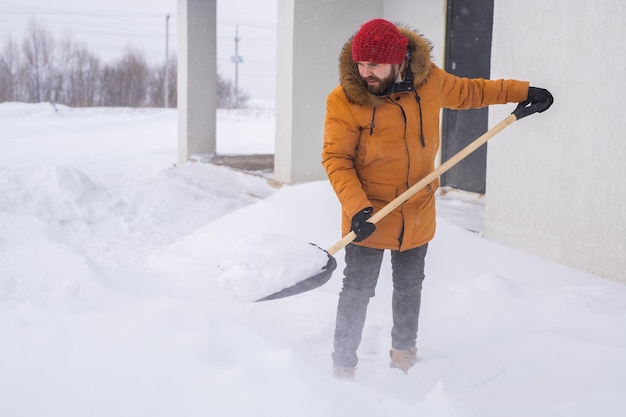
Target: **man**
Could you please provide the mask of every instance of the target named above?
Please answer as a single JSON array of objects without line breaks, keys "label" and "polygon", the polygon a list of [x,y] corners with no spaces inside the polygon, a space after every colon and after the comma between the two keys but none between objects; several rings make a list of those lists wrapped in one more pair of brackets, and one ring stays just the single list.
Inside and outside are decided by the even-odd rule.
[{"label": "man", "polygon": [[334,190],[342,206],[342,231],[345,236],[351,229],[358,236],[345,249],[345,265],[343,287],[339,296],[334,341],[333,363],[335,377],[352,379],[358,362],[357,350],[361,340],[369,299],[374,296],[384,250],[391,250],[393,291],[390,366],[406,372],[417,362],[416,343],[425,257],[428,243],[435,234],[435,195],[439,182],[435,180],[375,225],[366,221],[370,216],[432,171],[439,144],[439,121],[441,108],[466,109],[526,100],[551,103],[553,98],[547,90],[530,87],[527,82],[508,80],[465,79],[448,74],[433,63],[430,56],[431,47],[428,41],[415,32],[382,19],[375,19],[365,23],[345,45],[339,59],[340,84],[328,95],[322,162]]}]

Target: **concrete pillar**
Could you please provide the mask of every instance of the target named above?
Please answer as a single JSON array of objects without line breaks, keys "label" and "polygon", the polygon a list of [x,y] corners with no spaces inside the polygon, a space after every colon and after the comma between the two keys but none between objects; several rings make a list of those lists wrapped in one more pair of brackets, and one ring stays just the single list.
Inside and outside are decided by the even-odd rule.
[{"label": "concrete pillar", "polygon": [[216,31],[216,0],[178,0],[178,98],[178,164],[183,164],[190,160],[207,160],[216,154],[216,108],[217,76],[216,53],[217,48]]},{"label": "concrete pillar", "polygon": [[344,44],[364,22],[372,18],[383,16],[383,0],[282,0],[278,2],[277,35],[277,71],[275,179],[287,183],[292,183],[325,179],[325,174],[321,165],[321,157],[326,96],[339,83],[338,68],[338,57]]}]

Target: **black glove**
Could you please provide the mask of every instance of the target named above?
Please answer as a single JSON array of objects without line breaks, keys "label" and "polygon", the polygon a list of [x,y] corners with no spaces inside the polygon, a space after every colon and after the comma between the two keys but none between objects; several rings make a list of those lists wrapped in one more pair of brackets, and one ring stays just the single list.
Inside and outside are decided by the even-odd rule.
[{"label": "black glove", "polygon": [[371,216],[373,211],[373,207],[368,207],[355,214],[352,218],[351,225],[352,231],[354,231],[357,236],[354,240],[354,242],[360,242],[368,237],[376,230],[376,226],[372,223],[367,221]]},{"label": "black glove", "polygon": [[530,101],[530,105],[537,108],[536,112],[542,112],[548,109],[552,104],[554,100],[553,97],[549,91],[545,89],[533,87],[529,87],[527,100]]},{"label": "black glove", "polygon": [[526,101],[520,102],[513,114],[516,116],[518,120],[531,114],[536,113],[540,113],[548,109],[552,104],[554,99],[550,92],[545,89],[533,87],[529,87]]}]

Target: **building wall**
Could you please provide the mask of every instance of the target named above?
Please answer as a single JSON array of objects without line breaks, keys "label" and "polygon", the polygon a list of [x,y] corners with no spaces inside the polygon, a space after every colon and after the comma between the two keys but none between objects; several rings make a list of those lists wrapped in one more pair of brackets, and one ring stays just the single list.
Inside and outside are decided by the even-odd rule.
[{"label": "building wall", "polygon": [[412,1],[385,0],[384,5],[384,11],[382,17],[393,22],[398,23],[405,24],[414,29],[421,34],[432,43],[433,47],[432,54],[434,61],[438,66],[443,67],[445,48],[446,0]]},{"label": "building wall", "polygon": [[[626,282],[626,156],[625,134],[626,126],[622,103],[626,90],[623,79],[626,72],[626,25],[626,3],[618,0],[599,2],[584,2],[528,0],[521,2],[495,2],[492,60],[492,78],[512,78],[529,80],[532,85],[548,88],[555,97],[554,105],[545,113],[530,116],[515,123],[489,143],[486,200],[485,237],[585,271],[616,280]],[[490,124],[495,124],[513,110],[513,106],[498,106],[490,111]]]},{"label": "building wall", "polygon": [[[623,144],[626,120],[620,113],[622,96],[625,89],[622,79],[625,69],[626,3],[614,0],[599,3],[585,2],[527,0],[523,2],[495,2],[491,78],[527,79],[534,85],[548,88],[555,95],[555,104],[548,112],[531,116],[515,123],[488,143],[485,237],[591,273],[626,282],[626,188],[621,184],[626,175],[626,148]],[[326,94],[337,84],[337,57],[344,42],[368,19],[381,16],[390,20],[411,25],[432,41],[434,62],[443,67],[446,0],[424,2],[381,0],[344,1],[326,0],[286,0],[279,2],[276,176],[278,180],[291,183],[325,178],[320,162]],[[494,125],[514,110],[514,105],[490,107],[490,125]]]},{"label": "building wall", "polygon": [[321,165],[321,155],[326,96],[339,83],[338,70],[338,58],[342,47],[363,22],[382,15],[382,0],[284,0],[278,2],[277,53],[276,137],[274,176],[278,181],[289,183],[326,179],[325,174]]},{"label": "building wall", "polygon": [[338,83],[338,57],[345,42],[357,31],[361,24],[373,18],[381,17],[414,27],[432,41],[434,46],[433,56],[441,65],[444,49],[445,0],[422,2],[391,0],[284,0],[278,2],[277,68],[275,177],[278,181],[289,183],[326,179],[321,163],[321,152],[326,96]]}]

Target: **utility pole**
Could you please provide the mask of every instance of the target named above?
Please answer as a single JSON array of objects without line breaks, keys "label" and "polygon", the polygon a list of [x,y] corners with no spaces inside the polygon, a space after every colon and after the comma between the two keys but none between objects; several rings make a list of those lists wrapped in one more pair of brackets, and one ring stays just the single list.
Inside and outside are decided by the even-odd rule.
[{"label": "utility pole", "polygon": [[164,107],[169,109],[169,61],[168,63],[169,57],[169,23],[170,15],[169,12],[166,16],[166,32],[165,55],[165,66],[164,71],[165,73],[164,78]]},{"label": "utility pole", "polygon": [[231,58],[231,62],[234,62],[235,66],[235,108],[239,108],[239,100],[238,77],[238,66],[243,60],[243,58],[239,56],[238,51],[238,44],[240,40],[238,33],[238,24],[236,27],[236,32],[234,40],[235,40],[235,55]]}]

